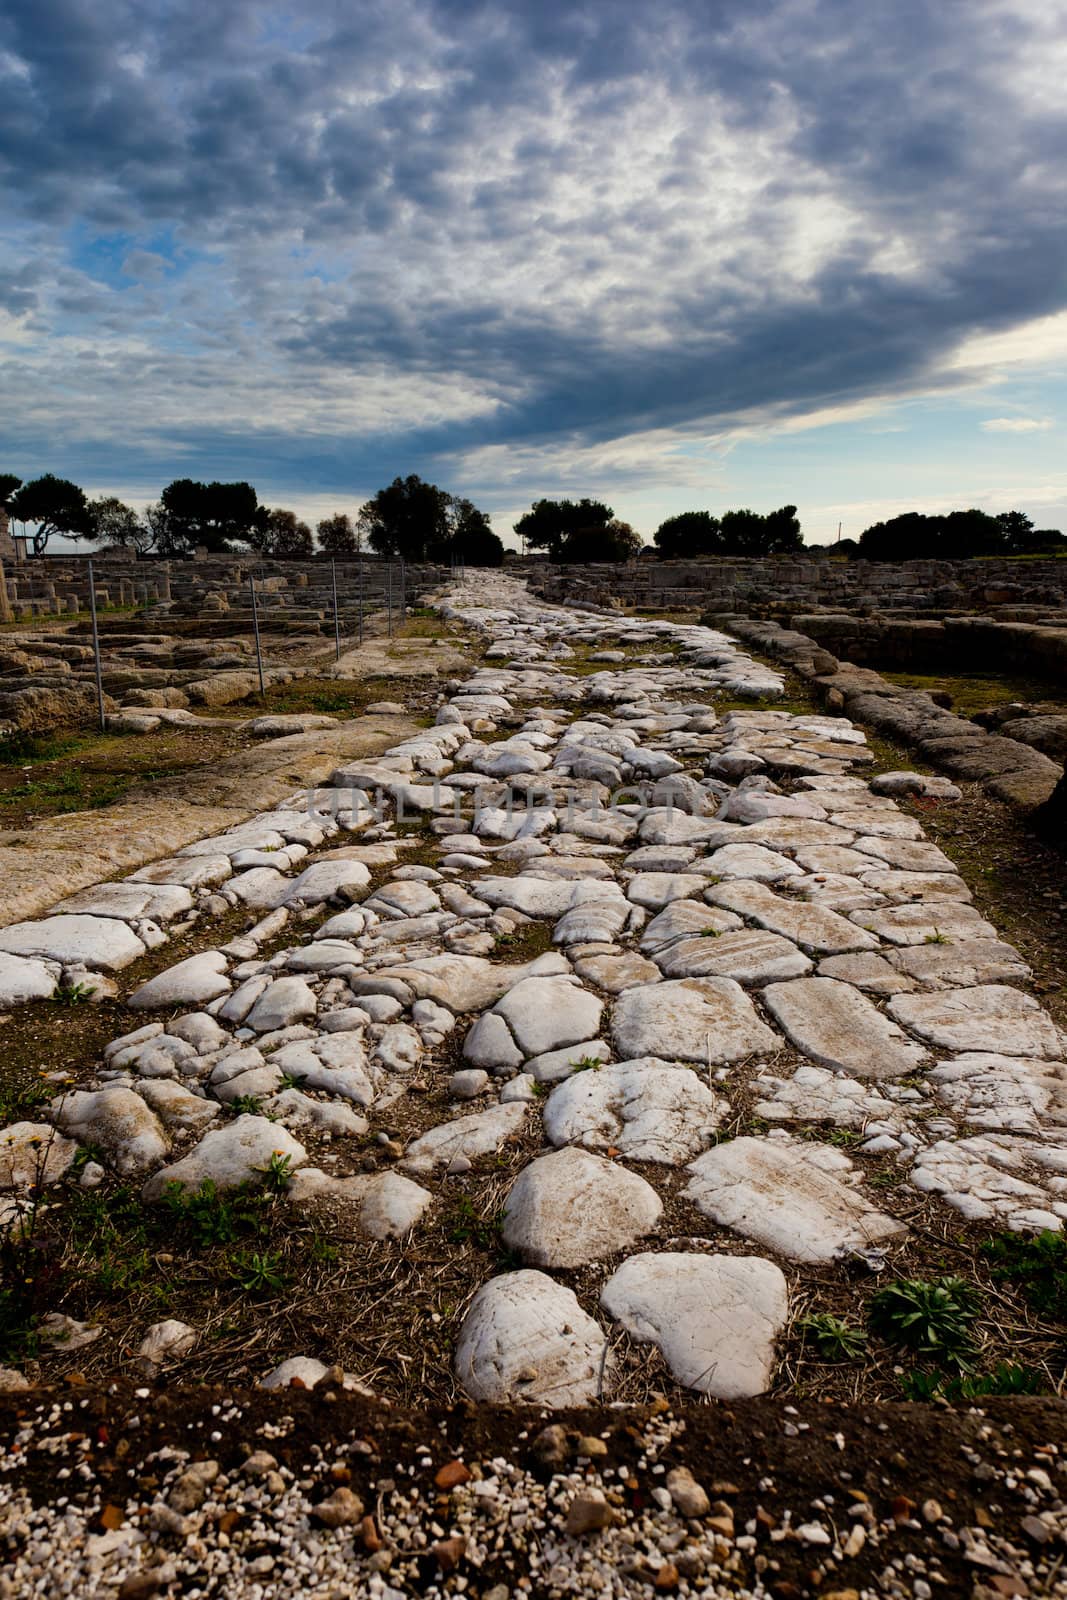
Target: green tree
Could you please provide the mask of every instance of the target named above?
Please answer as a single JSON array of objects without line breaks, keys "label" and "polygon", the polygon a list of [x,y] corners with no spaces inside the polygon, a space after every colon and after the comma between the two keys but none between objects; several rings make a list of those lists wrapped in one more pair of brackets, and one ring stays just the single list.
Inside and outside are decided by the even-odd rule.
[{"label": "green tree", "polygon": [[560,560],[566,539],[579,532],[604,527],[614,520],[614,509],[601,502],[585,498],[576,502],[569,500],[553,501],[545,499],[534,502],[531,508],[514,526],[515,533],[532,549],[544,549],[552,560]]},{"label": "green tree", "polygon": [[788,505],[764,516],[749,509],[725,512],[721,520],[722,554],[759,557],[782,553],[802,547],[802,537],[795,506]]},{"label": "green tree", "polygon": [[678,514],[666,519],[655,532],[654,540],[660,559],[703,557],[720,554],[722,542],[721,522],[707,511],[692,511]]},{"label": "green tree", "polygon": [[146,533],[143,523],[134,509],[114,496],[99,497],[89,503],[93,522],[93,538],[98,543],[106,546],[129,545],[142,552]]},{"label": "green tree", "polygon": [[263,509],[263,515],[258,518],[253,537],[255,548],[273,559],[286,560],[308,559],[312,556],[314,548],[313,537],[309,525],[298,519],[293,511],[282,508]]},{"label": "green tree", "polygon": [[15,474],[5,473],[0,473],[0,511],[9,511],[11,501],[15,493],[21,486],[23,480]]},{"label": "green tree", "polygon": [[186,552],[203,545],[211,553],[227,552],[235,543],[251,542],[262,520],[256,492],[252,485],[244,481],[203,483],[190,479],[178,479],[167,485],[162,492],[160,502],[167,516],[166,540],[173,553]]},{"label": "green tree", "polygon": [[505,552],[503,543],[493,530],[487,516],[467,498],[450,496],[447,512],[449,535],[445,545],[433,547],[430,552],[431,559],[444,563],[454,559],[473,566],[482,567],[499,567],[503,563]]},{"label": "green tree", "polygon": [[452,499],[445,491],[413,474],[405,478],[397,477],[362,507],[358,518],[360,531],[378,555],[410,561],[426,560],[429,549],[446,547],[450,534],[449,511]]},{"label": "green tree", "polygon": [[873,525],[862,533],[859,542],[860,559],[880,561],[901,561],[919,559],[962,559],[1008,552],[1007,534],[999,519],[976,508],[944,514],[927,515],[917,512],[910,512]]},{"label": "green tree", "polygon": [[34,555],[42,554],[53,536],[62,535],[75,539],[92,538],[94,531],[92,513],[83,490],[72,482],[49,473],[22,485],[9,499],[9,514],[21,523],[34,526],[32,545]]},{"label": "green tree", "polygon": [[344,513],[339,513],[331,517],[319,521],[316,531],[319,545],[324,554],[333,558],[347,558],[356,556],[359,552],[360,542],[359,533],[350,516]]},{"label": "green tree", "polygon": [[571,563],[600,562],[620,562],[634,559],[641,547],[641,540],[630,525],[617,520],[612,520],[604,524],[578,528],[568,535],[563,544],[560,554],[561,561]]}]

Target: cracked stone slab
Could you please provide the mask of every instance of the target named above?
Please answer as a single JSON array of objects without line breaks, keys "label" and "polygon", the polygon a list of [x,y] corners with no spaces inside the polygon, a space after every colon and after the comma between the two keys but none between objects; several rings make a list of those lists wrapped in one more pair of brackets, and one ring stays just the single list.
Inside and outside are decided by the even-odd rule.
[{"label": "cracked stone slab", "polygon": [[158,885],[129,881],[104,883],[81,890],[52,907],[54,914],[78,914],[129,921],[145,918],[155,921],[166,921],[191,909],[194,899],[188,888],[176,885]]},{"label": "cracked stone slab", "polygon": [[1067,1067],[1063,1063],[1006,1056],[1002,1054],[969,1052],[937,1067],[929,1075],[939,1099],[970,1124],[989,1131],[1041,1135],[1046,1122],[1067,1125]]},{"label": "cracked stone slab", "polygon": [[1030,969],[1013,946],[1000,942],[975,939],[953,944],[925,944],[898,948],[889,952],[888,961],[895,969],[911,978],[923,989],[933,991],[1025,980],[1030,976]]},{"label": "cracked stone slab", "polygon": [[572,1075],[553,1090],[544,1106],[545,1135],[554,1145],[579,1144],[593,1150],[616,1150],[627,1159],[676,1166],[690,1159],[706,1147],[729,1110],[728,1103],[714,1094],[692,1070],[650,1056]]},{"label": "cracked stone slab", "polygon": [[756,1082],[766,1097],[756,1102],[755,1115],[769,1121],[818,1123],[830,1122],[839,1127],[863,1129],[870,1123],[885,1124],[897,1131],[905,1125],[906,1109],[863,1083],[815,1065],[801,1064],[789,1080],[762,1074]]},{"label": "cracked stone slab", "polygon": [[58,980],[58,976],[40,961],[0,952],[0,1006],[20,1004],[36,999],[48,999],[54,994]]},{"label": "cracked stone slab", "polygon": [[[481,957],[449,953],[428,956],[384,968],[365,980],[366,992],[373,992],[376,984],[395,980],[403,985],[408,994],[416,998],[433,1000],[457,1015],[484,1010],[520,981],[530,976],[567,974],[571,969],[565,958],[555,953],[546,954],[532,962],[510,965],[493,963]],[[365,986],[356,980],[356,993]]]},{"label": "cracked stone slab", "polygon": [[918,1070],[929,1062],[929,1054],[883,1014],[857,989],[836,979],[816,976],[770,985],[763,992],[764,1004],[793,1045],[818,1064],[829,1069],[867,1079],[897,1078]]},{"label": "cracked stone slab", "polygon": [[673,903],[648,923],[641,936],[639,947],[642,952],[652,952],[673,941],[707,932],[723,933],[744,927],[741,918],[733,913],[691,901],[680,901]]},{"label": "cracked stone slab", "polygon": [[937,901],[850,912],[851,921],[889,943],[900,946],[919,945],[929,942],[960,942],[979,939],[997,941],[997,930],[970,905],[946,901]]},{"label": "cracked stone slab", "polygon": [[536,1159],[520,1173],[507,1196],[502,1236],[505,1243],[530,1265],[555,1268],[574,1268],[601,1260],[627,1248],[656,1227],[664,1209],[657,1193],[645,1180],[615,1163],[582,1149],[565,1148]]},{"label": "cracked stone slab", "polygon": [[231,986],[227,973],[227,958],[220,951],[207,951],[190,957],[161,972],[141,986],[129,998],[127,1003],[132,1010],[160,1009],[189,1005],[198,1006],[229,993]]},{"label": "cracked stone slab", "polygon": [[780,1047],[778,1037],[758,1018],[751,1001],[737,982],[724,978],[698,978],[664,982],[646,989],[624,991],[615,1001],[612,1029],[616,1054],[625,1059],[656,1054],[667,1059],[719,1064]]},{"label": "cracked stone slab", "polygon": [[469,1161],[497,1150],[508,1140],[520,1132],[530,1110],[526,1102],[509,1102],[458,1118],[430,1129],[407,1147],[401,1164],[405,1170],[415,1173],[431,1173],[436,1167],[445,1166],[458,1157]]},{"label": "cracked stone slab", "polygon": [[454,1368],[458,1382],[471,1399],[498,1404],[522,1403],[559,1408],[594,1403],[610,1384],[611,1364],[606,1332],[583,1311],[574,1293],[540,1271],[529,1269],[494,1277],[477,1292],[465,1316],[456,1349]]},{"label": "cracked stone slab", "polygon": [[750,843],[763,845],[775,851],[798,851],[812,846],[825,845],[851,846],[856,834],[851,828],[826,821],[779,817],[746,826],[744,831]]},{"label": "cracked stone slab", "polygon": [[627,897],[633,903],[657,912],[674,901],[697,896],[705,889],[707,881],[702,875],[687,873],[642,872],[635,875],[627,887]]},{"label": "cracked stone slab", "polygon": [[658,982],[661,973],[655,964],[632,950],[612,950],[574,958],[574,969],[578,977],[613,995],[618,994],[628,988]]},{"label": "cracked stone slab", "polygon": [[[809,954],[836,954],[878,947],[878,939],[864,927],[828,908],[806,902],[792,901],[776,894],[763,884],[739,881],[714,886],[706,891],[706,898],[712,904],[749,918],[760,926],[791,940]],[[863,912],[853,916],[869,916],[875,913]]]},{"label": "cracked stone slab", "polygon": [[853,850],[872,859],[869,864],[881,863],[886,867],[909,872],[933,875],[937,874],[958,875],[957,865],[933,843],[925,839],[905,839],[870,836],[860,836],[855,843]]},{"label": "cracked stone slab", "polygon": [[777,852],[758,844],[736,843],[721,847],[702,863],[710,874],[723,880],[740,879],[774,882],[799,873],[800,869],[795,862]]},{"label": "cracked stone slab", "polygon": [[1053,1199],[1045,1189],[1017,1174],[1025,1172],[1036,1151],[1025,1141],[992,1133],[962,1140],[942,1140],[920,1151],[908,1179],[920,1192],[938,1194],[942,1200],[969,1220],[988,1221],[996,1219],[1014,1231],[1060,1230],[1067,1215],[1067,1203]]},{"label": "cracked stone slab", "polygon": [[939,901],[970,902],[972,893],[961,878],[948,873],[922,873],[890,869],[882,870],[864,871],[861,881],[867,888],[895,904],[904,904],[918,900],[926,902]]},{"label": "cracked stone slab", "polygon": [[685,978],[703,976],[719,976],[731,978],[743,984],[757,985],[802,976],[810,971],[812,963],[791,941],[777,934],[757,929],[741,929],[720,935],[678,940],[656,952],[655,961],[666,978]]},{"label": "cracked stone slab", "polygon": [[1032,996],[1005,985],[989,985],[937,993],[894,996],[888,1003],[889,1015],[937,1048],[965,1052],[973,1051],[1058,1061],[1064,1057],[1067,1040]]},{"label": "cracked stone slab", "polygon": [[493,1013],[505,1020],[517,1044],[525,1056],[533,1057],[593,1038],[597,1035],[604,1003],[570,978],[549,976],[524,978],[496,1003]]},{"label": "cracked stone slab", "polygon": [[912,979],[898,970],[885,956],[872,951],[823,958],[816,969],[817,976],[837,979],[867,992],[882,996],[910,992],[917,986]]},{"label": "cracked stone slab", "polygon": [[905,1225],[877,1210],[854,1185],[855,1178],[849,1158],[833,1147],[814,1144],[793,1144],[782,1138],[766,1140],[746,1136],[715,1147],[690,1164],[692,1179],[684,1193],[707,1218],[793,1261],[822,1265],[850,1253],[881,1246],[902,1238],[907,1232]]},{"label": "cracked stone slab", "polygon": [[55,961],[63,965],[83,965],[91,969],[109,972],[121,970],[146,953],[146,946],[123,920],[79,914],[60,914],[33,921],[14,923],[0,929],[0,952],[31,958]]},{"label": "cracked stone slab", "polygon": [[770,1386],[775,1360],[775,1344],[789,1316],[788,1288],[784,1275],[774,1263],[759,1258],[675,1252],[637,1254],[624,1263],[604,1285],[600,1304],[636,1341],[658,1345],[675,1379],[688,1388],[726,1401],[760,1395]]}]

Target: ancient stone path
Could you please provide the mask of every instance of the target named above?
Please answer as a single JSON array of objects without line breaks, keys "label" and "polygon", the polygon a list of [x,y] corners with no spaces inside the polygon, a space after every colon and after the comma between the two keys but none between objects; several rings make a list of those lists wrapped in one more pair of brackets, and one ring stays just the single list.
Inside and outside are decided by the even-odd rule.
[{"label": "ancient stone path", "polygon": [[[483,664],[444,700],[435,723],[377,758],[338,769],[331,783],[116,882],[79,892],[42,919],[0,929],[0,1000],[6,1005],[50,994],[60,976],[120,972],[188,919],[243,904],[263,914],[249,934],[170,966],[128,997],[145,1025],[110,1044],[91,1084],[56,1096],[47,1121],[0,1130],[0,1181],[10,1191],[40,1178],[59,1184],[86,1143],[155,1202],[170,1183],[234,1185],[283,1165],[294,1205],[331,1202],[371,1239],[402,1238],[423,1226],[447,1184],[540,1123],[544,1140],[505,1201],[504,1241],[522,1265],[474,1286],[455,1348],[455,1378],[473,1399],[564,1405],[611,1397],[619,1341],[656,1344],[680,1386],[727,1399],[760,1393],[773,1381],[777,1344],[792,1312],[786,1274],[854,1255],[877,1267],[908,1237],[855,1161],[826,1136],[837,1128],[863,1135],[857,1150],[890,1158],[913,1191],[999,1229],[1060,1229],[1067,1214],[1067,1040],[1024,987],[1028,968],[971,905],[969,889],[893,794],[925,791],[952,800],[951,784],[912,773],[864,777],[873,759],[861,731],[842,718],[775,711],[782,680],[712,629],[544,607],[503,577],[481,574],[450,591],[445,611],[491,639]],[[354,1171],[353,1151],[404,1101],[418,1073],[447,1077],[454,1116],[418,1128],[385,1171]],[[533,921],[551,928],[550,951],[523,963],[498,957]],[[649,1241],[669,1205],[685,1207],[688,1235],[665,1249]],[[596,1306],[580,1304],[565,1274],[603,1264]],[[433,838],[432,862],[403,862],[414,817]],[[718,1253],[704,1236],[724,1229],[744,1252]],[[752,1132],[737,1125],[741,1093],[754,1096]],[[461,1064],[438,1065],[461,1034]]]}]

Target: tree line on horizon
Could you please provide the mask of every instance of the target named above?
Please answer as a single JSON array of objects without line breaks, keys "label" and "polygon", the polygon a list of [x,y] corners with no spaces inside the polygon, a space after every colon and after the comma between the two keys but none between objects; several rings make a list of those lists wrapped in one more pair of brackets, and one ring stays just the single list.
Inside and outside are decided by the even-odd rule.
[{"label": "tree line on horizon", "polygon": [[246,549],[273,559],[352,558],[367,549],[384,558],[498,567],[504,559],[504,547],[485,515],[469,499],[449,493],[413,475],[396,479],[361,506],[355,517],[342,512],[319,521],[314,531],[291,510],[263,505],[250,482],[201,482],[187,478],[172,480],[142,514],[112,495],[90,500],[77,484],[49,473],[24,484],[16,474],[0,474],[0,506],[11,519],[34,531],[28,534],[34,555],[41,555],[56,535],[99,545],[131,547],[140,556],[184,558],[201,548],[215,555]]},{"label": "tree line on horizon", "polygon": [[[465,497],[454,495],[412,473],[382,488],[352,516],[342,512],[320,520],[314,531],[291,510],[263,505],[251,483],[175,479],[142,514],[111,495],[90,500],[77,484],[49,473],[25,483],[17,475],[0,473],[0,509],[27,528],[35,556],[43,553],[55,535],[105,546],[125,546],[144,556],[187,557],[200,547],[214,554],[246,549],[274,559],[351,558],[368,549],[384,559],[501,566],[507,552],[485,514]],[[590,498],[551,500],[542,498],[513,524],[525,550],[565,563],[625,562],[645,553],[662,560],[784,556],[806,549],[796,506],[787,505],[763,515],[745,507],[715,515],[705,510],[672,514],[657,527],[651,547],[604,502]],[[1017,510],[994,514],[972,509],[933,514],[910,512],[871,525],[856,539],[813,548],[851,559],[894,561],[1047,554],[1067,549],[1067,538],[1057,529],[1036,529],[1031,518]]]}]

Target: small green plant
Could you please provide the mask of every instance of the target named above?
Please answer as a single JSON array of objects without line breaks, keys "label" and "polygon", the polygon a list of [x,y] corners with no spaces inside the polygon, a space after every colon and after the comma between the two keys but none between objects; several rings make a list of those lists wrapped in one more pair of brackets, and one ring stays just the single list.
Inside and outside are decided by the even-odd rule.
[{"label": "small green plant", "polygon": [[982,1244],[981,1253],[990,1262],[993,1278],[1007,1280],[1018,1287],[1032,1308],[1040,1314],[1067,1323],[1067,1238],[1063,1233],[1045,1230],[1035,1236],[1007,1233],[996,1235]]},{"label": "small green plant", "polygon": [[842,1320],[829,1313],[817,1313],[800,1321],[799,1326],[824,1360],[833,1361],[854,1360],[864,1353],[868,1337],[865,1330]]},{"label": "small green plant", "polygon": [[292,1158],[280,1151],[274,1151],[265,1169],[262,1169],[265,1189],[275,1194],[283,1193],[287,1188],[292,1174]]},{"label": "small green plant", "polygon": [[239,1251],[232,1257],[227,1275],[229,1281],[235,1284],[247,1293],[255,1295],[282,1292],[288,1285],[289,1279],[284,1267],[283,1258],[277,1251]]},{"label": "small green plant", "polygon": [[938,930],[925,936],[924,943],[928,945],[948,945],[951,941],[947,936]]},{"label": "small green plant", "polygon": [[212,1180],[206,1178],[195,1192],[187,1193],[179,1182],[168,1183],[163,1195],[163,1201],[172,1221],[200,1248],[230,1243],[243,1235],[261,1236],[266,1232],[268,1224],[266,1214],[269,1202],[264,1194],[245,1185],[228,1192],[220,1191]]},{"label": "small green plant", "polygon": [[51,997],[55,1003],[68,1007],[73,1007],[90,1001],[96,992],[95,986],[87,983],[77,983],[72,985],[58,984],[54,990]]},{"label": "small green plant", "polygon": [[920,1356],[966,1371],[973,1353],[972,1326],[981,1304],[980,1294],[974,1286],[955,1276],[946,1276],[930,1280],[901,1279],[889,1284],[875,1294],[870,1304],[869,1321],[872,1329],[889,1343],[911,1350]]},{"label": "small green plant", "polygon": [[457,1201],[446,1222],[451,1240],[456,1243],[469,1243],[481,1249],[491,1250],[497,1247],[504,1218],[503,1209],[487,1217],[476,1210],[469,1196],[463,1195]]},{"label": "small green plant", "polygon": [[600,1059],[592,1056],[585,1056],[569,1064],[572,1074],[588,1071],[599,1071],[603,1064]]},{"label": "small green plant", "polygon": [[720,937],[721,930],[713,927],[708,927],[699,931],[698,937],[712,939]]},{"label": "small green plant", "polygon": [[261,1114],[261,1099],[253,1094],[247,1094],[236,1097],[230,1104],[233,1111],[238,1114],[248,1114],[257,1115]]},{"label": "small green plant", "polygon": [[917,1371],[905,1374],[901,1381],[902,1392],[908,1400],[928,1402],[936,1398],[951,1400],[974,1400],[995,1396],[1033,1395],[1044,1392],[1047,1386],[1041,1374],[1034,1369],[1008,1363],[999,1363],[993,1372],[984,1374],[961,1374],[949,1377],[942,1373]]}]

